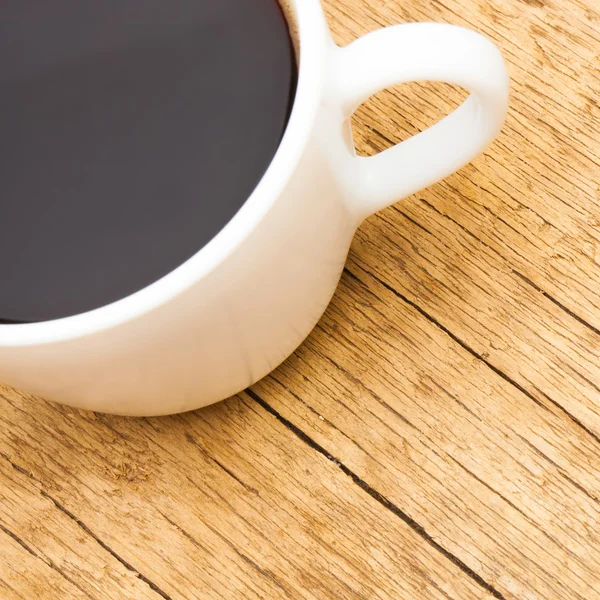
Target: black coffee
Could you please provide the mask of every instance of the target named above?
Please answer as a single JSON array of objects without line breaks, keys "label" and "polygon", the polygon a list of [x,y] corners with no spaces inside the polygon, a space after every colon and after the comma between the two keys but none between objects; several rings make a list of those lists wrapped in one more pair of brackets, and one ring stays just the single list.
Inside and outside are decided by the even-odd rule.
[{"label": "black coffee", "polygon": [[83,312],[123,298],[164,276],[202,248],[235,214],[253,190],[273,158],[286,125],[295,83],[295,63],[287,26],[277,0],[3,0],[0,18],[0,319],[4,322],[42,321]]}]

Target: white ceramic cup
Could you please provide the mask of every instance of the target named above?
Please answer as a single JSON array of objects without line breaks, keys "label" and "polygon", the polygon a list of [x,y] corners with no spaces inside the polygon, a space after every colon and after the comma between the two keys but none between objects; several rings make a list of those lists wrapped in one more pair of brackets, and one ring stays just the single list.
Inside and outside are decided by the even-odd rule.
[{"label": "white ceramic cup", "polygon": [[[342,49],[334,45],[318,0],[289,0],[299,38],[299,81],[293,109],[285,134],[269,169],[243,207],[209,244],[171,273],[137,293],[102,308],[71,317],[34,324],[0,325],[0,380],[40,396],[84,409],[128,415],[160,415],[190,410],[221,400],[246,388],[276,367],[304,340],[324,312],[338,283],[354,232],[365,217],[445,177],[478,155],[497,136],[506,115],[509,84],[504,62],[496,46],[479,34],[451,25],[427,23],[398,25],[371,33]],[[374,157],[356,157],[348,118],[360,103],[379,90],[395,84],[422,80],[444,81],[464,87],[472,93],[462,106],[431,128]],[[231,177],[235,177],[236,164],[231,165]]]}]

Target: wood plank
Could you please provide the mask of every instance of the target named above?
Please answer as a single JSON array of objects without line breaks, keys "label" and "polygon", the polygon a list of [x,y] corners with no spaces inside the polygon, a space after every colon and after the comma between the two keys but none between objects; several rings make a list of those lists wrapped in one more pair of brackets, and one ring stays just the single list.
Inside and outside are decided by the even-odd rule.
[{"label": "wood plank", "polygon": [[[342,287],[326,317],[305,346],[275,374],[252,389],[277,413],[298,427],[420,525],[444,547],[476,571],[505,598],[600,598],[598,543],[594,534],[599,522],[600,334],[597,328],[600,273],[596,264],[600,130],[589,126],[589,103],[580,101],[598,76],[592,60],[573,81],[575,59],[597,49],[597,5],[573,4],[573,22],[559,24],[552,9],[517,3],[461,2],[459,10],[438,2],[360,2],[326,3],[339,42],[345,42],[385,23],[431,19],[434,6],[437,19],[481,28],[504,47],[515,82],[513,105],[505,133],[484,157],[446,181],[365,222],[357,237]],[[381,93],[361,109],[355,120],[355,136],[360,154],[372,154],[436,121],[465,95],[444,85],[412,86]],[[546,43],[546,68],[533,68],[531,31]],[[556,90],[544,111],[537,90],[548,91]],[[496,27],[501,18],[512,23],[508,39]],[[570,258],[567,271],[556,267],[564,250]]]},{"label": "wood plank", "polygon": [[34,556],[28,546],[23,542],[16,539],[1,527],[0,532],[0,593],[3,600],[29,600],[33,598],[72,598],[75,600],[86,599],[89,597],[68,581],[49,565]]},{"label": "wood plank", "polygon": [[[39,555],[51,558],[58,554],[52,523],[35,532],[44,515],[73,521],[58,542],[70,549],[61,564],[73,561],[68,571],[91,598],[127,598],[126,591],[116,592],[112,582],[125,570],[146,582],[146,597],[181,598],[428,598],[443,599],[490,598],[490,592],[395,514],[362,489],[330,459],[307,444],[245,394],[202,411],[176,417],[151,420],[98,416],[51,405],[4,388],[1,399],[0,451],[5,455],[1,481],[6,491],[0,499],[0,522],[10,518],[10,526],[25,537]],[[19,581],[11,570],[1,576],[5,583],[18,589]],[[28,510],[15,511],[15,502],[33,503]],[[45,564],[40,561],[30,571],[34,578]],[[82,549],[96,546],[95,555],[87,556]]]},{"label": "wood plank", "polygon": [[[30,555],[25,562],[31,563],[23,573],[23,558],[0,552],[0,574],[11,570],[13,575],[3,576],[23,593],[22,579],[36,579],[39,590],[35,594],[29,593],[26,598],[42,597],[54,588],[57,593],[54,597],[93,598],[100,592],[116,598],[159,600],[160,596],[97,541],[76,520],[35,484],[34,478],[14,467],[5,459],[0,461],[0,530],[22,546]],[[69,595],[64,590],[59,594],[53,581],[60,577],[64,585],[69,584]],[[11,544],[6,540],[0,543],[0,548],[10,548]],[[34,578],[27,578],[27,572],[37,574]],[[21,579],[15,575],[21,570]],[[80,568],[85,563],[85,569]]]},{"label": "wood plank", "polygon": [[[375,266],[380,277],[431,315],[492,364],[541,401],[556,403],[600,437],[600,322],[600,254],[600,97],[588,96],[599,76],[600,44],[596,23],[600,21],[600,7],[595,3],[540,3],[532,7],[518,0],[499,2],[468,1],[460,3],[460,9],[440,2],[426,5],[419,2],[327,3],[333,27],[341,44],[385,23],[435,18],[480,29],[499,44],[508,60],[513,86],[508,122],[501,137],[484,156],[444,182],[404,202],[371,221],[362,228],[354,249],[365,264]],[[412,86],[381,93],[358,112],[355,136],[360,152],[369,155],[429,125],[456,104],[465,94],[446,86]],[[545,55],[540,59],[537,39],[547,40]],[[389,260],[383,262],[379,253],[383,247]],[[564,23],[566,13],[573,22]]]},{"label": "wood plank", "polygon": [[[342,284],[329,311],[305,345],[272,376],[236,398],[206,410],[167,419],[133,420],[93,415],[56,407],[2,387],[0,402],[0,597],[5,598],[412,598],[489,598],[528,600],[600,599],[600,267],[600,26],[600,8],[595,0],[324,0],[336,39],[343,44],[372,29],[397,22],[443,20],[483,31],[503,48],[514,83],[510,114],[502,135],[483,157],[450,178],[366,221],[357,235]],[[360,109],[355,118],[355,137],[360,154],[372,154],[432,124],[464,98],[464,91],[440,84],[414,84],[382,92]]]},{"label": "wood plank", "polygon": [[478,360],[414,308],[398,298],[367,273],[352,265],[361,275],[346,274],[340,290],[321,324],[301,350],[272,376],[253,387],[254,392],[284,418],[303,430],[307,435],[416,522],[451,554],[455,555],[506,598],[597,598],[600,587],[600,546],[594,533],[600,520],[600,445],[561,412],[552,412],[535,402]]}]

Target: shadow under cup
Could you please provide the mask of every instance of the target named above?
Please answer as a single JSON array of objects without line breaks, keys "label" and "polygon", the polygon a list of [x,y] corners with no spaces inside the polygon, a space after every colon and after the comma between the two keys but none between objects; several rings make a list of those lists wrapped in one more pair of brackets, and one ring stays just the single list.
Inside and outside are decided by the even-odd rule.
[{"label": "shadow under cup", "polygon": [[273,159],[287,125],[296,88],[298,39],[293,0],[221,0],[212,3],[195,0],[111,0],[103,2],[64,0],[58,5],[25,0],[11,4],[0,22],[0,134],[0,324],[38,322],[71,316],[105,306],[149,286],[191,258],[229,222],[253,191]]}]

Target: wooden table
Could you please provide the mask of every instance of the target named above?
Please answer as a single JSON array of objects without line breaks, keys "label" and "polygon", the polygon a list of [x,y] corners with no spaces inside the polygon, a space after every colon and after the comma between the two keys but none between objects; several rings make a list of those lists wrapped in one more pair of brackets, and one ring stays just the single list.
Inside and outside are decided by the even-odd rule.
[{"label": "wooden table", "polygon": [[[600,591],[600,6],[597,0],[327,0],[325,4],[336,39],[343,44],[374,28],[399,22],[432,20],[460,24],[483,31],[502,47],[513,79],[511,110],[503,134],[487,153],[456,175],[366,221],[357,235],[341,285],[328,312],[304,346],[271,376],[233,399],[197,412],[174,417],[136,420],[86,413],[56,406],[4,387],[0,391],[0,599],[339,599],[599,599]],[[434,122],[465,96],[447,85],[414,85],[383,92],[359,110],[356,119],[356,143],[362,153],[373,154]]]}]

